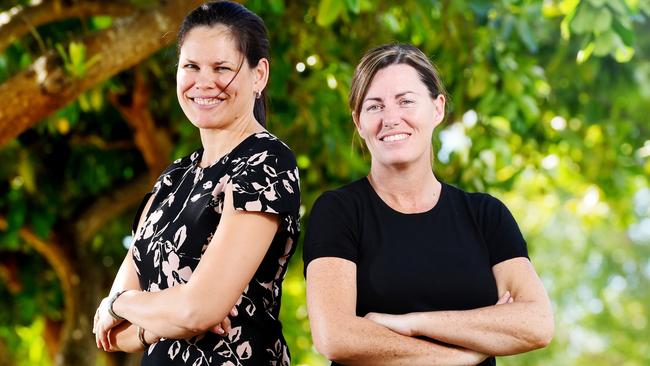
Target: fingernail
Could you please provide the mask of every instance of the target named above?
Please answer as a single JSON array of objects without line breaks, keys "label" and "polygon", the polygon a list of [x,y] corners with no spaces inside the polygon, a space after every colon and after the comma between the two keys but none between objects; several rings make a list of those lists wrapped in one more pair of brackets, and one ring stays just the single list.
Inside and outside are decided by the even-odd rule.
[{"label": "fingernail", "polygon": [[217,327],[217,333],[219,334],[223,334],[224,332],[224,331],[221,327]]},{"label": "fingernail", "polygon": [[233,308],[233,316],[237,316],[238,314],[238,312],[236,308]]}]

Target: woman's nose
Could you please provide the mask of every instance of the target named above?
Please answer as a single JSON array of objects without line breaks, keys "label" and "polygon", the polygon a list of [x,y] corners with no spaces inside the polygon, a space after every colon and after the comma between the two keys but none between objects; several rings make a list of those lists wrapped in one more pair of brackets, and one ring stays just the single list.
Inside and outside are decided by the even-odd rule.
[{"label": "woman's nose", "polygon": [[383,125],[386,128],[391,128],[395,127],[400,124],[401,120],[398,109],[396,108],[386,108],[384,112],[384,115],[382,119]]},{"label": "woman's nose", "polygon": [[196,80],[195,81],[195,88],[198,89],[211,89],[215,87],[216,85],[215,81],[208,75],[202,72],[200,72],[197,76]]}]

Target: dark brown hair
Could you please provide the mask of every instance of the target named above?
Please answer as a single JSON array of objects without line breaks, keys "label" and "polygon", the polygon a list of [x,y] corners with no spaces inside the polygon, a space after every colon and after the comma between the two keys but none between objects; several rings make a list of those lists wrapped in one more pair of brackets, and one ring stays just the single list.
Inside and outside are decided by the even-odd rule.
[{"label": "dark brown hair", "polygon": [[[211,27],[219,25],[223,25],[228,28],[246,62],[249,67],[256,66],[263,57],[269,60],[269,42],[267,29],[262,19],[242,5],[231,1],[217,1],[206,3],[191,11],[184,19],[179,29],[177,39],[179,50],[182,45],[189,31],[196,27],[203,26]],[[266,127],[267,97],[266,90],[263,90],[260,98],[255,100],[254,109],[254,117],[262,126]],[[224,90],[233,82],[233,78]]]}]

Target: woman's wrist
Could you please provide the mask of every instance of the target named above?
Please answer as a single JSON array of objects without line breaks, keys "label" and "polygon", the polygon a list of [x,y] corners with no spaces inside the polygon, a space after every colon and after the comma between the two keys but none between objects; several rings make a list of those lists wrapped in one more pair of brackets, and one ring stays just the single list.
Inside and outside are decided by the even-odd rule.
[{"label": "woman's wrist", "polygon": [[150,346],[150,343],[147,341],[145,333],[146,331],[145,329],[139,326],[138,325],[137,330],[138,338],[141,344],[145,350]]},{"label": "woman's wrist", "polygon": [[124,320],[124,317],[118,315],[114,310],[114,305],[115,301],[127,290],[121,290],[123,291],[118,291],[113,294],[109,300],[108,305],[108,311],[111,316],[116,320],[120,321]]}]

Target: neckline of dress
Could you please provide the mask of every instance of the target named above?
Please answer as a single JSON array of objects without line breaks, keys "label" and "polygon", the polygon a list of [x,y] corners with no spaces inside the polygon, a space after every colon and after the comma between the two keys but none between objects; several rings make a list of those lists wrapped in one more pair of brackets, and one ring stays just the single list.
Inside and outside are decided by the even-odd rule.
[{"label": "neckline of dress", "polygon": [[204,151],[204,148],[202,147],[196,150],[197,156],[191,163],[192,163],[193,168],[203,170],[211,168],[217,165],[222,161],[241,148],[246,145],[249,140],[258,135],[265,134],[271,134],[267,131],[256,132],[251,134],[246,137],[239,143],[233,147],[230,151],[226,153],[206,167],[199,166],[199,162],[201,161]]}]

